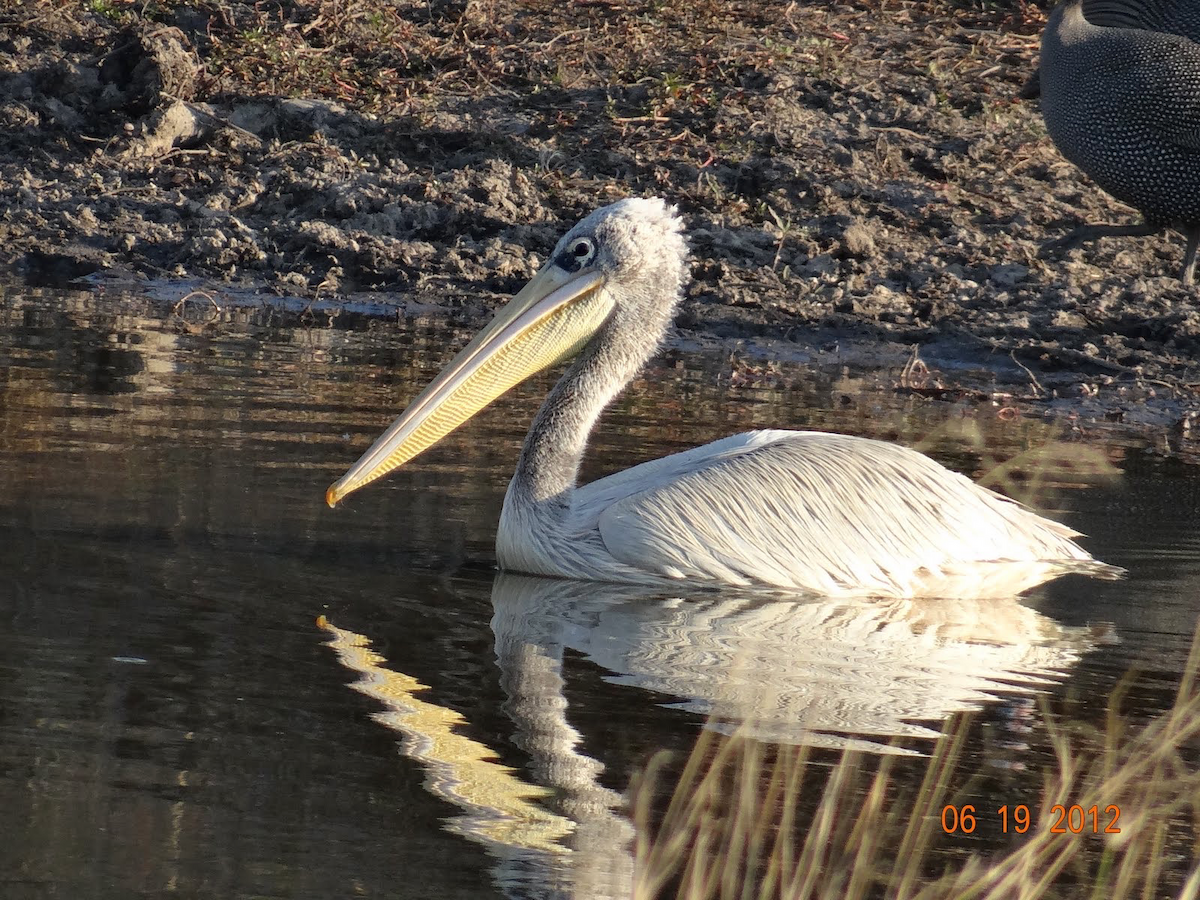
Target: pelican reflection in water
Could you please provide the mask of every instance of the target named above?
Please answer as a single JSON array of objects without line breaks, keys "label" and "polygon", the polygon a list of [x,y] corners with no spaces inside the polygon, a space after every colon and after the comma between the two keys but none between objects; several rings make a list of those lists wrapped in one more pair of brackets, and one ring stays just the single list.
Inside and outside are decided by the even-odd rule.
[{"label": "pelican reflection in water", "polygon": [[[492,875],[506,897],[611,899],[635,897],[636,869],[630,848],[634,835],[621,795],[604,784],[625,775],[621,764],[604,774],[613,754],[591,755],[577,724],[625,702],[634,721],[647,702],[681,707],[707,717],[711,727],[760,741],[911,756],[928,752],[952,713],[998,703],[1002,709],[975,762],[994,767],[1018,763],[1027,747],[1022,736],[1030,695],[1058,683],[1104,633],[1085,628],[1065,627],[1011,598],[986,600],[785,598],[752,589],[664,591],[658,586],[534,578],[498,573],[491,586],[495,659],[512,729],[498,747],[468,737],[462,715],[439,705],[439,695],[371,649],[368,638],[321,620],[342,663],[362,676],[352,687],[384,704],[375,719],[400,734],[403,753],[426,769],[426,789],[461,810],[446,827],[483,845],[495,858]],[[567,691],[573,655],[603,669],[609,689]],[[510,743],[528,756],[519,771],[500,763]],[[766,790],[766,781],[751,775],[752,791]],[[483,732],[495,739],[505,732],[491,723]]]},{"label": "pelican reflection in water", "polygon": [[685,281],[686,246],[677,212],[659,199],[625,199],[590,214],[559,241],[549,261],[418,397],[344,476],[327,490],[329,505],[416,456],[521,381],[550,366],[576,358],[536,415],[505,498],[497,536],[497,562],[505,570],[596,581],[623,582],[691,578],[741,585],[758,584],[835,596],[1008,596],[1069,571],[1113,578],[1120,570],[1096,561],[1072,539],[1078,533],[981,487],[915,451],[886,443],[838,434],[775,430],[751,431],[631,468],[579,487],[575,480],[588,436],[601,412],[654,355],[669,327]]},{"label": "pelican reflection in water", "polygon": [[[927,752],[952,714],[1000,703],[1019,711],[1022,698],[1052,687],[1097,643],[1114,639],[1102,628],[1064,626],[1014,598],[965,599],[793,598],[753,589],[688,590],[683,594],[647,585],[603,584],[498,573],[492,585],[493,629],[502,685],[510,696],[506,711],[520,720],[564,708],[567,701],[544,686],[562,683],[538,674],[549,666],[558,671],[567,648],[595,663],[610,683],[638,687],[668,706],[690,710],[718,729],[738,728],[743,735],[765,742],[910,755]],[[558,732],[545,725],[522,732],[534,737],[517,742],[534,755],[541,749],[532,744]]]}]

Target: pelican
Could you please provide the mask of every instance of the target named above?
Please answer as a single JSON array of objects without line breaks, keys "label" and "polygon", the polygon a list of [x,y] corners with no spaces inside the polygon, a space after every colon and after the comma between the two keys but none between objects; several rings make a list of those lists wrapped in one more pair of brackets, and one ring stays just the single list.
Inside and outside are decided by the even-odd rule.
[{"label": "pelican", "polygon": [[654,355],[668,330],[685,282],[687,248],[678,211],[660,199],[625,199],[591,213],[565,235],[538,273],[448,365],[325,495],[330,506],[427,449],[512,387],[541,370],[575,358],[535,416],[504,501],[495,545],[500,568],[510,571],[604,582],[640,582],[690,578],[734,585],[759,585],[831,596],[938,597],[1009,596],[1069,571],[1116,578],[1122,570],[1098,562],[1071,539],[1079,534],[969,480],[915,451],[879,441],[838,434],[781,430],[750,431],[640,465],[579,487],[576,479],[586,441],[600,414]]}]

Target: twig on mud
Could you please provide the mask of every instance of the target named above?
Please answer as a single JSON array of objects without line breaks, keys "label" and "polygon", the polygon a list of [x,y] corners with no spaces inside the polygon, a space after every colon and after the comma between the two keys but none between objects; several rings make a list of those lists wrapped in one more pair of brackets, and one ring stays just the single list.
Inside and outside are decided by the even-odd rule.
[{"label": "twig on mud", "polygon": [[929,139],[929,135],[923,135],[906,128],[895,126],[869,126],[873,131],[894,133],[899,134],[923,141]]},{"label": "twig on mud", "polygon": [[112,168],[110,150],[119,139],[115,136],[111,136],[106,138],[96,137],[80,133],[77,138],[85,142],[104,145],[96,154],[99,158],[98,163],[108,168]]},{"label": "twig on mud", "polygon": [[[932,373],[928,366],[919,356],[919,345],[914,343],[910,357],[901,371],[899,378],[899,386],[905,389],[917,391],[922,391],[928,388]],[[934,388],[939,391],[944,388],[938,379],[934,378]]]},{"label": "twig on mud", "polygon": [[141,196],[150,199],[158,198],[160,195],[157,189],[143,185],[135,185],[137,186],[121,187],[116,188],[108,187],[104,187],[103,192],[104,196],[119,196],[123,195],[134,196]]},{"label": "twig on mud", "polygon": [[208,300],[212,308],[212,315],[206,324],[210,324],[216,321],[219,317],[221,312],[221,308],[210,293],[202,290],[194,290],[185,295],[177,301],[173,308],[173,312],[185,325],[189,324],[186,319],[184,312],[188,301],[195,297],[200,297]]},{"label": "twig on mud", "polygon": [[174,157],[181,156],[189,157],[202,156],[216,157],[225,155],[211,148],[195,148],[191,149],[183,148],[174,148],[156,159],[161,163]]},{"label": "twig on mud", "polygon": [[1046,391],[1037,378],[1031,369],[1016,358],[1014,350],[1010,350],[1010,358],[1026,373],[1039,397],[1045,395]]},{"label": "twig on mud", "polygon": [[[579,35],[585,35],[589,33],[590,28],[578,28],[561,32],[551,39],[539,45],[528,42],[522,42],[530,49],[538,50],[544,53],[548,51],[553,45],[561,40]],[[520,48],[523,44],[517,44],[508,49]]]},{"label": "twig on mud", "polygon": [[1172,382],[1167,380],[1156,378],[1143,378],[1142,381],[1146,384],[1159,386],[1177,393],[1181,388],[1192,389],[1200,387],[1200,383]]},{"label": "twig on mud", "polygon": [[1128,374],[1141,377],[1141,373],[1135,368],[1095,356],[1090,355],[1080,350],[1072,348],[1059,346],[1049,350],[1050,354],[1056,354],[1060,357],[1117,373]]},{"label": "twig on mud", "polygon": [[792,226],[790,218],[780,216],[778,212],[771,206],[767,204],[766,209],[773,219],[779,232],[779,236],[771,268],[773,272],[777,270],[780,260],[784,244],[792,229]]}]

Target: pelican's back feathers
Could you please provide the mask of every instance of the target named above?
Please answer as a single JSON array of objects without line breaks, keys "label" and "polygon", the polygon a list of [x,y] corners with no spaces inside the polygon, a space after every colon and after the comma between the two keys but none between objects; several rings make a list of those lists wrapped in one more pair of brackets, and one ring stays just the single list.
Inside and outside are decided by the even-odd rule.
[{"label": "pelican's back feathers", "polygon": [[1008,596],[1046,579],[1049,571],[1076,570],[1106,574],[1072,539],[1077,533],[973,482],[913,450],[873,440],[830,433],[772,431],[747,433],[638,467],[583,488],[587,500],[605,505],[596,522],[604,546],[619,563],[668,577],[697,577],[735,583],[763,583],[831,595],[936,596]]}]

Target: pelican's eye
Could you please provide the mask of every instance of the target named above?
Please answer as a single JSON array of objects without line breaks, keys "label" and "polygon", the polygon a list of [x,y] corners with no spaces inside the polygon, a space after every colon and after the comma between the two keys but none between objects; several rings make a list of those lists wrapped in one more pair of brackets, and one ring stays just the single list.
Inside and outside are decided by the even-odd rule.
[{"label": "pelican's eye", "polygon": [[571,242],[563,255],[564,268],[577,271],[583,268],[591,262],[595,255],[595,246],[592,240],[584,236]]}]

